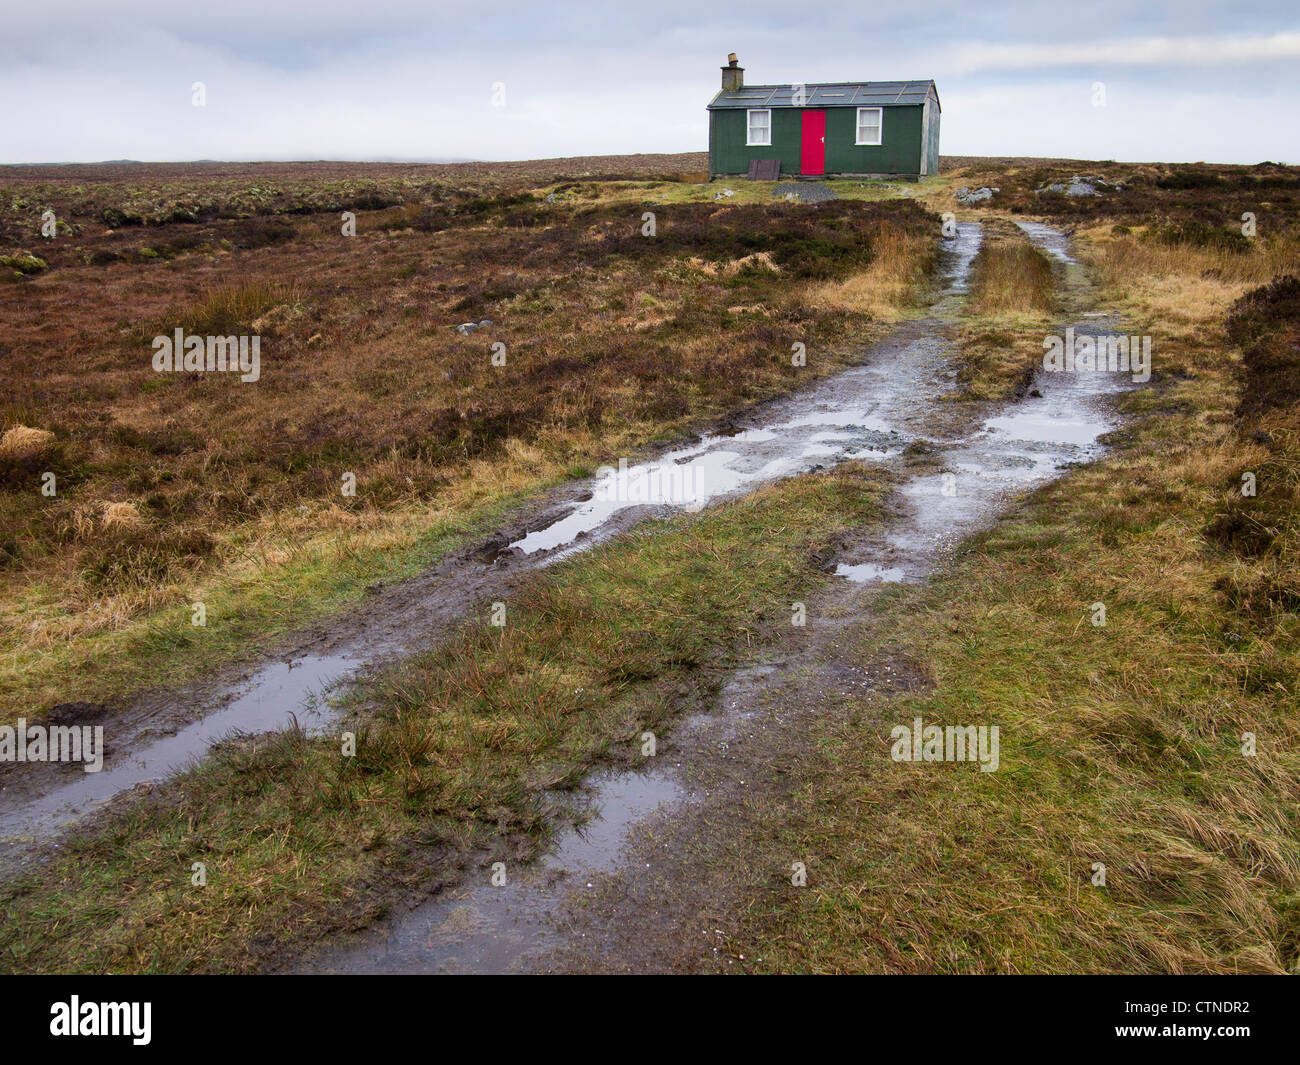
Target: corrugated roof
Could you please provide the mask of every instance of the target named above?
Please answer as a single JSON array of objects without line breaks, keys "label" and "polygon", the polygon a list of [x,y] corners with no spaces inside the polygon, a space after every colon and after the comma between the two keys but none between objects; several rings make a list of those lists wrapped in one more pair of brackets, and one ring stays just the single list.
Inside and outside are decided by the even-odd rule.
[{"label": "corrugated roof", "polygon": [[934,88],[933,80],[905,81],[803,84],[805,101],[801,106],[794,103],[795,85],[757,85],[719,92],[707,109],[740,108],[754,108],[864,106],[915,106],[924,104],[926,97]]}]

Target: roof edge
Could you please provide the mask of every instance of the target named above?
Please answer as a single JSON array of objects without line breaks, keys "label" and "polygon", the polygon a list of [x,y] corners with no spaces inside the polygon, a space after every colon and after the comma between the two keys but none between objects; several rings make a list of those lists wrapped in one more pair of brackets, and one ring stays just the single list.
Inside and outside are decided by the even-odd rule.
[{"label": "roof edge", "polygon": [[[941,109],[935,79],[926,79],[763,84],[744,85],[734,89],[719,89],[706,106],[706,110],[740,109],[748,105],[762,109],[774,107],[782,109],[809,106],[819,109],[826,108],[864,106],[906,107],[923,106],[932,97],[940,113]],[[825,90],[850,90],[851,99],[841,102],[808,99],[802,104],[795,104],[790,97],[795,87],[806,89],[810,98]],[[879,93],[882,86],[891,87],[884,94]],[[827,95],[841,96],[842,92]],[[867,103],[865,98],[876,97]]]}]

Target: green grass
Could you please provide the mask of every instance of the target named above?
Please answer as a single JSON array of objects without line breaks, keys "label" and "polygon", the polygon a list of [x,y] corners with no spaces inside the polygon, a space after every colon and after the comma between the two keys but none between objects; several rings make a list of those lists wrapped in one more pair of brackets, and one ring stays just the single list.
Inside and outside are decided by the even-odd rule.
[{"label": "green grass", "polygon": [[[773,192],[777,184],[789,184],[794,178],[786,175],[778,181],[750,181],[746,178],[719,176],[706,184],[663,180],[563,182],[540,190],[540,195],[554,193],[562,197],[562,203],[577,205],[624,203],[630,204],[667,205],[716,201],[720,207],[780,202]],[[829,179],[822,183],[840,199],[870,202],[892,199],[918,198],[946,187],[948,178],[930,177],[918,181],[851,179]],[[727,188],[733,195],[724,195]]]},{"label": "green grass", "polygon": [[[359,696],[356,758],[341,757],[338,737],[289,732],[230,742],[192,771],[61,849],[59,857],[0,892],[0,967],[13,972],[251,970],[286,945],[301,946],[378,915],[393,893],[455,873],[469,849],[490,839],[513,856],[527,854],[544,835],[542,792],[574,785],[595,764],[635,762],[643,729],[659,730],[714,689],[736,652],[775,627],[789,624],[789,603],[822,578],[811,555],[841,529],[876,519],[886,483],[876,471],[846,468],[773,486],[702,515],[655,523],[543,573],[508,604],[504,629],[480,619],[445,645],[406,661]],[[189,884],[194,862],[206,863],[207,887]]]}]

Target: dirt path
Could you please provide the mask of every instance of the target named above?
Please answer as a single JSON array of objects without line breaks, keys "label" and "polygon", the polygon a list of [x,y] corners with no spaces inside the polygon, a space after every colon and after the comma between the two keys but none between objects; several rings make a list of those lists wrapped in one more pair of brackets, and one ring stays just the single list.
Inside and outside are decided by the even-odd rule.
[{"label": "dirt path", "polygon": [[[646,771],[593,777],[575,818],[583,825],[562,831],[553,850],[530,868],[507,869],[505,884],[492,884],[490,869],[386,924],[303,963],[299,968],[316,972],[698,971],[728,965],[727,932],[744,900],[775,876],[786,876],[797,855],[780,854],[773,830],[773,814],[798,783],[812,717],[843,712],[848,695],[916,689],[929,682],[905,656],[867,663],[854,656],[853,632],[879,614],[879,593],[892,581],[922,581],[963,540],[992,521],[1019,495],[1100,452],[1099,437],[1118,425],[1108,402],[1117,386],[1113,375],[1038,374],[1027,398],[1001,407],[943,404],[956,372],[945,324],[962,302],[965,272],[979,242],[978,227],[966,228],[952,283],[932,315],[874,349],[869,362],[774,405],[763,422],[730,441],[714,440],[664,458],[761,480],[773,468],[797,474],[800,462],[862,459],[891,464],[901,475],[894,519],[883,532],[841,545],[835,571],[845,577],[808,602],[808,624],[795,627],[729,680],[714,711],[689,717],[664,739]],[[1117,324],[1089,311],[1092,287],[1059,231],[1026,223],[1028,237],[1061,264],[1069,321],[1079,333],[1109,333]],[[532,540],[549,548],[561,547],[600,515],[588,504]]]}]

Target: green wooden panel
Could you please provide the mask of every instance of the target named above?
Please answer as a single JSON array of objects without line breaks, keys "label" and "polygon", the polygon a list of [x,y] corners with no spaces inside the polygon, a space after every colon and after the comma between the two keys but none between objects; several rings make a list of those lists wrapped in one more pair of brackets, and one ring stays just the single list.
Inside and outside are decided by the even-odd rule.
[{"label": "green wooden panel", "polygon": [[[826,155],[826,173],[919,174],[921,161],[922,107],[884,107],[882,141],[880,146],[856,146],[856,108],[827,108]],[[712,174],[746,175],[751,159],[777,158],[781,160],[782,176],[797,175],[800,171],[802,109],[776,107],[772,112],[772,146],[746,147],[747,118],[745,109],[727,109],[710,112],[710,153]],[[937,126],[935,122],[933,136],[937,157]]]},{"label": "green wooden panel", "polygon": [[878,146],[860,146],[856,144],[856,108],[828,109],[826,142],[827,152],[826,164],[828,173],[875,174],[919,174],[921,161],[922,107],[884,107],[882,111],[882,143]]},{"label": "green wooden panel", "polygon": [[742,175],[747,174],[750,160],[778,158],[781,162],[782,175],[797,174],[799,169],[801,114],[791,109],[772,109],[772,146],[747,146],[747,112],[743,109],[730,109],[710,112],[710,138],[711,170],[713,174]]}]

